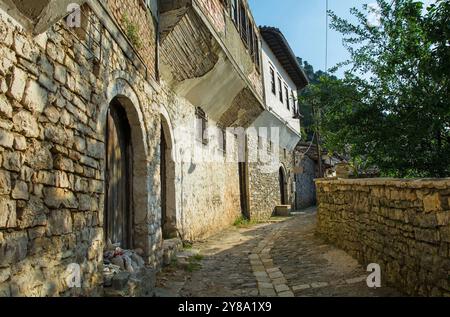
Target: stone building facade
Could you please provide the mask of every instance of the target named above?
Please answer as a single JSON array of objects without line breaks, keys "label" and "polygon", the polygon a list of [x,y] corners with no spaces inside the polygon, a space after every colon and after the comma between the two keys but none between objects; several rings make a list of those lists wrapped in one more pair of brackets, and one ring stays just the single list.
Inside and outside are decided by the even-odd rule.
[{"label": "stone building facade", "polygon": [[301,138],[300,133],[300,118],[298,110],[297,98],[299,91],[307,85],[308,81],[285,37],[278,29],[271,27],[260,27],[262,38],[262,67],[266,109],[255,121],[251,126],[253,134],[249,139],[249,148],[254,151],[249,165],[250,183],[250,215],[256,219],[266,219],[274,213],[275,207],[280,205],[289,206],[290,210],[295,210],[295,148]]},{"label": "stone building facade", "polygon": [[[261,66],[261,36],[245,1],[196,0],[162,1],[129,1],[107,0],[73,1],[83,5],[66,18],[68,1],[28,1],[33,10],[26,10],[22,3],[0,2],[0,296],[90,296],[103,294],[103,256],[108,241],[135,250],[142,256],[149,271],[161,268],[164,241],[174,238],[193,240],[206,237],[230,225],[245,212],[242,206],[251,200],[256,215],[265,203],[268,211],[276,201],[259,204],[261,197],[252,194],[260,185],[248,167],[248,154],[255,145],[246,131],[266,110]],[[71,287],[67,279],[71,273],[68,269],[74,263],[80,268],[81,287]],[[280,160],[289,174],[292,160],[285,151],[280,151]],[[68,21],[78,17],[80,24],[73,28]],[[262,217],[271,216],[267,211]]]}]

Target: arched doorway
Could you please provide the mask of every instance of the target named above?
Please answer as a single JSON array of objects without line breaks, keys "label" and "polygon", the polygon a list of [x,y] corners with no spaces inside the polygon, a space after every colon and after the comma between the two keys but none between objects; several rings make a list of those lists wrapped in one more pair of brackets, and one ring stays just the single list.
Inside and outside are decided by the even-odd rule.
[{"label": "arched doorway", "polygon": [[279,182],[281,202],[282,205],[288,205],[288,199],[287,180],[286,173],[284,169],[284,167],[280,167],[279,172]]},{"label": "arched doorway", "polygon": [[161,115],[161,129],[160,156],[161,168],[160,172],[161,182],[161,209],[162,215],[161,222],[163,238],[166,239],[178,238],[176,206],[175,185],[175,164],[173,156],[173,144],[170,126],[165,117]]},{"label": "arched doorway", "polygon": [[105,226],[105,240],[114,243],[120,243],[121,247],[127,249],[133,247],[133,213],[132,194],[133,148],[131,138],[131,130],[126,113],[118,98],[114,98],[110,103],[107,113],[105,140],[106,147],[105,176],[106,187],[104,220]]}]

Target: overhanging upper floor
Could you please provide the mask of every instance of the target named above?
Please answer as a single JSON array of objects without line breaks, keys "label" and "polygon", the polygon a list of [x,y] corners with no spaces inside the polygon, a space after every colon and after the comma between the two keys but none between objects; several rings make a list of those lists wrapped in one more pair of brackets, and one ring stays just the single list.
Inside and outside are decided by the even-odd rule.
[{"label": "overhanging upper floor", "polygon": [[[166,81],[176,93],[186,98],[194,105],[203,109],[211,119],[218,122],[224,126],[233,126],[248,127],[264,110],[264,96],[262,80],[260,47],[260,36],[247,5],[246,1],[196,0],[160,1],[160,67],[162,79]],[[236,8],[234,4],[240,6]]]}]

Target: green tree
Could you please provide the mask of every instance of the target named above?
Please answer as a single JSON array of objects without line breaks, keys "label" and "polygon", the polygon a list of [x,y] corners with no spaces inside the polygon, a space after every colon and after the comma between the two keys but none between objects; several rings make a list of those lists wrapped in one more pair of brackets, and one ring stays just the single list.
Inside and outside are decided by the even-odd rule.
[{"label": "green tree", "polygon": [[354,8],[350,10],[359,22],[354,25],[330,12],[331,26],[344,35],[344,44],[350,52],[351,59],[336,66],[348,65],[352,67],[341,80],[322,78],[300,98],[300,104],[313,106],[320,115],[316,119],[315,124],[321,132],[326,148],[341,152],[347,153],[354,158],[379,167],[384,175],[403,177],[444,177],[450,174],[450,107],[449,103],[450,49],[450,1],[439,0],[425,11],[421,2],[412,0],[396,0],[392,1],[377,0],[381,13],[380,25],[376,27],[367,24],[369,9],[365,6],[363,12]]}]

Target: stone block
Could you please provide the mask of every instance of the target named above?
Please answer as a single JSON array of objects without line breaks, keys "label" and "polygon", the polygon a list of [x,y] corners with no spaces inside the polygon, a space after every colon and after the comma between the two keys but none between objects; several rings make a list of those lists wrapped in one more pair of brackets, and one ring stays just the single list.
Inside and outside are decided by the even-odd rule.
[{"label": "stone block", "polygon": [[72,232],[73,227],[72,217],[70,211],[66,210],[54,210],[50,212],[50,213],[48,221],[49,225],[49,230],[52,235],[58,235],[67,234]]},{"label": "stone block", "polygon": [[61,155],[57,155],[54,161],[54,167],[57,169],[64,171],[71,172],[71,173],[74,172],[74,164],[72,160]]},{"label": "stone block", "polygon": [[12,196],[14,199],[21,200],[27,200],[29,199],[29,195],[28,186],[26,182],[22,181],[16,181],[16,183],[12,192]]},{"label": "stone block", "polygon": [[29,112],[25,110],[23,110],[14,115],[13,119],[14,127],[17,132],[22,132],[26,137],[37,138],[39,135],[39,128],[37,120],[35,116],[34,116]]},{"label": "stone block", "polygon": [[424,211],[427,212],[441,211],[442,210],[442,204],[441,197],[439,193],[433,193],[424,196],[423,201]]},{"label": "stone block", "polygon": [[33,80],[29,80],[26,87],[24,101],[24,106],[32,112],[41,114],[47,105],[48,99],[48,94],[46,90],[42,87],[41,87],[39,83]]},{"label": "stone block", "polygon": [[67,71],[65,67],[61,65],[57,64],[55,66],[54,78],[60,83],[64,85],[66,84],[67,80]]},{"label": "stone block", "polygon": [[27,254],[27,250],[28,240],[26,232],[18,231],[19,232],[5,233],[4,236],[4,241],[0,245],[0,267],[4,267],[10,264],[19,262],[25,258]]},{"label": "stone block", "polygon": [[23,95],[25,90],[27,78],[28,77],[26,73],[22,69],[15,67],[14,66],[12,73],[7,79],[9,88],[7,94],[10,97],[16,100],[16,101],[21,102],[23,98]]},{"label": "stone block", "polygon": [[10,173],[6,171],[2,170],[0,170],[0,195],[6,195],[10,194],[11,190],[11,180]]},{"label": "stone block", "polygon": [[59,208],[62,206],[68,208],[74,209],[78,208],[78,202],[74,194],[70,191],[66,189],[50,187],[46,187],[48,188],[44,188],[44,195],[45,199],[44,201],[47,206],[51,208]]},{"label": "stone block", "polygon": [[[29,201],[23,206],[17,209],[17,223],[18,227],[23,228],[29,228],[39,226],[45,226],[47,223],[47,219],[46,214],[48,213],[48,209],[45,206],[42,200],[36,197],[31,196]],[[45,227],[44,230],[45,233]]]},{"label": "stone block", "polygon": [[280,205],[275,207],[275,215],[281,217],[286,217],[290,216],[291,208],[291,206],[289,205]]},{"label": "stone block", "polygon": [[[2,95],[0,95],[0,116],[2,116],[8,118],[12,118],[12,116],[13,110],[11,105],[7,99]],[[0,93],[5,93],[1,91],[0,91]],[[0,89],[3,90],[3,89],[4,88]]]},{"label": "stone block", "polygon": [[3,157],[3,167],[9,171],[20,172],[22,167],[22,158],[20,153],[18,152],[13,152],[7,151],[9,152],[4,152]]},{"label": "stone block", "polygon": [[36,64],[37,62],[38,53],[39,53],[38,49],[32,45],[31,41],[23,34],[19,33],[15,33],[13,47],[17,55],[31,62],[32,63]]},{"label": "stone block", "polygon": [[4,146],[3,147],[12,149],[14,144],[14,135],[10,132],[0,129],[0,146]]},{"label": "stone block", "polygon": [[22,151],[27,149],[27,142],[25,137],[19,134],[15,134],[14,137],[14,143],[13,145],[15,150],[17,150]]},{"label": "stone block", "polygon": [[17,222],[16,215],[16,203],[14,200],[10,200],[7,196],[0,196],[0,229],[3,228],[7,228],[5,229],[17,227],[16,226]]}]

